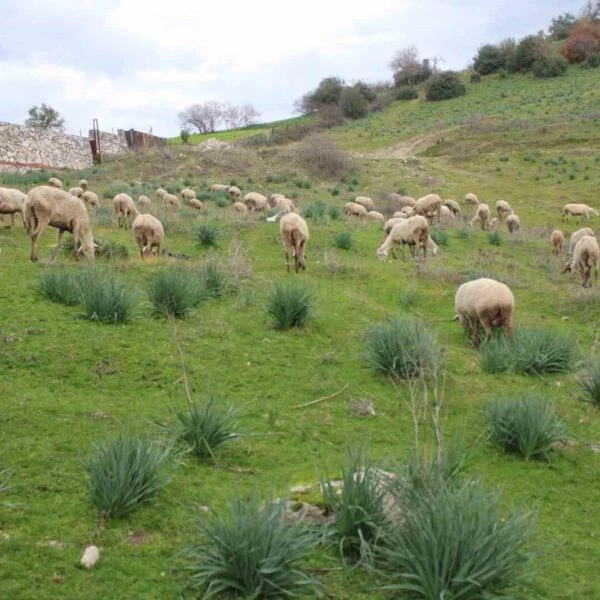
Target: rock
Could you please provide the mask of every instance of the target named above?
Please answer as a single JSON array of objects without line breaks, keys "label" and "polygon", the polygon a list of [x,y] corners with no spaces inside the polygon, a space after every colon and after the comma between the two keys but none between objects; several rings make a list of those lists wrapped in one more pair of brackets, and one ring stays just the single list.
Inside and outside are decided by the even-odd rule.
[{"label": "rock", "polygon": [[311,490],[311,486],[309,485],[298,485],[296,486],[295,486],[290,489],[290,493],[295,494],[308,494]]},{"label": "rock", "polygon": [[82,566],[89,569],[95,565],[99,559],[100,555],[98,547],[94,545],[91,545],[86,548],[80,562]]}]

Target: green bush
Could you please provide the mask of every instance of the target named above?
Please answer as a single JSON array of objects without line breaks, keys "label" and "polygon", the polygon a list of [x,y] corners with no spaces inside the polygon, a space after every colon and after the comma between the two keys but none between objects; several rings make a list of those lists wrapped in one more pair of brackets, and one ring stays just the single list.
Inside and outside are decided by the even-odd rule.
[{"label": "green bush", "polygon": [[98,256],[112,260],[116,259],[121,260],[125,260],[129,258],[129,248],[124,244],[110,240],[106,241],[99,239],[95,242],[101,247],[98,252]]},{"label": "green bush", "polygon": [[285,510],[283,504],[270,502],[262,506],[255,495],[248,502],[236,497],[229,503],[229,517],[223,518],[215,514],[208,514],[199,523],[198,541],[185,548],[184,555],[189,563],[186,570],[189,574],[188,586],[198,592],[202,598],[224,597],[265,598],[299,597],[310,591],[318,582],[301,568],[301,564],[310,557],[318,542],[317,536],[302,525],[287,525],[284,520]]},{"label": "green bush", "polygon": [[473,66],[476,71],[482,75],[486,75],[494,73],[498,71],[504,67],[506,63],[506,57],[502,50],[498,47],[490,44],[486,44],[478,49],[478,53],[474,60]]},{"label": "green bush", "polygon": [[553,56],[546,56],[538,58],[532,65],[532,71],[535,77],[540,78],[553,78],[566,74],[568,63],[562,56],[555,55]]},{"label": "green bush", "polygon": [[84,463],[89,476],[89,496],[92,503],[104,517],[122,518],[134,510],[141,504],[150,502],[171,478],[174,468],[168,464],[171,457],[170,449],[161,447],[147,437],[137,437],[121,434],[110,438],[104,443],[94,443],[94,450]]},{"label": "green bush", "polygon": [[596,68],[600,66],[600,52],[590,55],[586,60],[581,63],[581,68],[587,69]]},{"label": "green bush", "polygon": [[336,233],[333,239],[333,246],[345,250],[349,250],[353,249],[354,245],[353,235],[351,231],[347,230],[343,230]]},{"label": "green bush", "polygon": [[412,100],[418,98],[418,92],[416,88],[409,86],[403,86],[395,90],[394,95],[395,100]]},{"label": "green bush", "polygon": [[339,105],[344,116],[351,119],[359,119],[364,117],[368,112],[369,103],[359,89],[355,87],[349,87],[345,86],[341,93]]},{"label": "green bush", "polygon": [[183,318],[206,297],[206,293],[197,275],[190,269],[183,267],[170,267],[156,273],[150,281],[149,298],[153,305],[155,313],[161,313],[168,317]]},{"label": "green bush", "polygon": [[565,426],[556,416],[551,403],[545,399],[529,395],[514,399],[510,398],[498,398],[489,402],[484,411],[490,430],[492,439],[502,447],[505,451],[519,454],[527,460],[531,458],[548,459],[554,444],[562,439],[565,433]]},{"label": "green bush", "polygon": [[202,223],[195,228],[194,232],[194,236],[199,246],[206,248],[216,246],[219,238],[219,230],[215,224],[206,222],[207,223]]},{"label": "green bush", "polygon": [[81,273],[76,271],[48,269],[42,272],[40,279],[40,288],[43,295],[53,302],[64,304],[68,306],[74,306],[80,302],[81,290]]},{"label": "green bush", "polygon": [[437,370],[441,362],[441,351],[436,334],[428,329],[423,320],[411,318],[394,318],[370,328],[367,333],[365,358],[371,368],[382,373],[398,378],[411,378],[432,373]]},{"label": "green bush", "polygon": [[221,267],[218,262],[213,260],[205,263],[201,266],[199,274],[200,282],[204,290],[206,298],[220,298],[224,296],[227,291],[228,285],[228,280],[226,272]]},{"label": "green bush", "polygon": [[488,241],[490,245],[499,246],[503,244],[503,237],[500,231],[489,231],[487,234]]},{"label": "green bush", "polygon": [[429,101],[438,101],[455,98],[466,94],[466,88],[460,79],[458,73],[451,71],[447,71],[435,74],[431,77],[427,83],[426,90],[426,99]]},{"label": "green bush", "polygon": [[582,389],[586,394],[588,401],[595,405],[596,407],[600,408],[600,361],[596,359],[591,362],[584,373],[579,379],[579,383]]},{"label": "green bush", "polygon": [[125,323],[133,317],[135,302],[133,295],[128,286],[110,274],[89,272],[81,286],[81,301],[84,307],[84,315],[86,319],[108,324]]},{"label": "green bush", "polygon": [[515,363],[515,358],[513,354],[513,344],[503,335],[493,336],[489,341],[482,343],[479,347],[479,363],[483,371],[487,373],[494,374],[506,372],[514,369]]},{"label": "green bush", "polygon": [[327,213],[328,217],[332,220],[337,220],[341,217],[342,213],[342,208],[337,205],[329,205],[327,208]]},{"label": "green bush", "polygon": [[305,218],[322,219],[325,215],[327,208],[327,206],[323,200],[318,200],[313,203],[305,207],[303,213]]},{"label": "green bush", "polygon": [[541,59],[549,54],[549,50],[548,43],[542,38],[535,35],[529,35],[520,40],[508,61],[507,65],[509,72],[525,72],[529,71],[537,60]]},{"label": "green bush", "polygon": [[299,327],[303,326],[311,315],[312,311],[312,292],[302,281],[294,280],[281,283],[275,283],[267,300],[266,308],[267,312],[271,317],[277,329],[287,329],[293,327]]},{"label": "green bush", "polygon": [[439,246],[447,246],[449,241],[449,237],[448,232],[442,229],[430,229],[430,236],[435,243]]}]

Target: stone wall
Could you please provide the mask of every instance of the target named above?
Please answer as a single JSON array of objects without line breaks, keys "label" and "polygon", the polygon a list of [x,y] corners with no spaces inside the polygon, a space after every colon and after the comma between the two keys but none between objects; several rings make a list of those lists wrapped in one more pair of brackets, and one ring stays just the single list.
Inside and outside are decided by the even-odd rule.
[{"label": "stone wall", "polygon": [[[101,131],[99,132],[100,152],[103,155],[113,155],[125,152],[128,150],[128,145],[125,133],[125,131],[119,129],[116,134]],[[89,140],[94,139],[94,130],[89,130]]]}]

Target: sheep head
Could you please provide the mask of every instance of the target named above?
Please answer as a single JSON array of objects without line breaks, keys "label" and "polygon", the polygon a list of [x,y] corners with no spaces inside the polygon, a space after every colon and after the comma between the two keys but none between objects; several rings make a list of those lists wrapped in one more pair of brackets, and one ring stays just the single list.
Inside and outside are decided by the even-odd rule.
[{"label": "sheep head", "polygon": [[384,262],[386,261],[388,256],[388,252],[385,248],[381,247],[377,250],[377,256],[380,261]]}]

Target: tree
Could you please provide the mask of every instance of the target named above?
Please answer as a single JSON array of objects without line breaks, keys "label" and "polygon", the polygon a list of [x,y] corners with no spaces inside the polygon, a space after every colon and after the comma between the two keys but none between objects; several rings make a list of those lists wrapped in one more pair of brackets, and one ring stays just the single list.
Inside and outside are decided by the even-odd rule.
[{"label": "tree", "polygon": [[317,104],[339,104],[344,82],[339,77],[329,77],[322,80],[317,88],[313,93],[312,98],[313,102]]},{"label": "tree", "polygon": [[597,22],[600,18],[600,0],[596,0],[595,2],[591,0],[587,0],[584,6],[581,11],[581,19],[586,20]]},{"label": "tree", "polygon": [[188,125],[197,129],[201,133],[210,133],[214,132],[217,126],[222,120],[223,108],[221,104],[215,101],[208,101],[201,104],[193,104],[185,110],[178,114],[182,128],[186,128]]},{"label": "tree", "polygon": [[344,87],[342,91],[339,105],[342,111],[344,116],[353,119],[363,118],[368,112],[368,102],[358,87]]},{"label": "tree", "polygon": [[[412,86],[428,79],[432,75],[432,70],[428,59],[420,61],[417,49],[413,44],[397,51],[390,63],[390,67],[393,71],[394,82],[396,87],[404,85]],[[436,62],[441,60],[438,56]]]},{"label": "tree", "polygon": [[553,40],[562,40],[568,37],[577,19],[571,13],[565,13],[551,20],[551,24],[548,29],[549,35]]},{"label": "tree", "polygon": [[427,83],[426,98],[429,101],[436,101],[454,98],[466,94],[466,88],[459,78],[458,73],[451,71],[447,71],[434,74]]},{"label": "tree", "polygon": [[473,66],[476,71],[482,75],[494,73],[504,67],[506,63],[506,56],[499,47],[489,44],[487,44],[479,48],[478,53],[474,60]]},{"label": "tree", "polygon": [[254,108],[252,104],[247,103],[240,107],[229,104],[223,107],[222,114],[223,120],[227,129],[236,129],[253,124],[260,113]]},{"label": "tree", "polygon": [[32,106],[28,111],[29,116],[25,121],[25,126],[47,130],[64,131],[65,120],[60,115],[58,111],[44,103],[39,106]]},{"label": "tree", "polygon": [[561,52],[569,63],[577,63],[582,62],[600,50],[600,26],[590,20],[581,20],[576,23],[567,39],[561,49]]},{"label": "tree", "polygon": [[517,45],[513,56],[509,61],[508,67],[511,72],[526,72],[530,70],[535,61],[546,58],[550,55],[548,43],[540,37],[535,35],[530,35],[523,38]]}]

